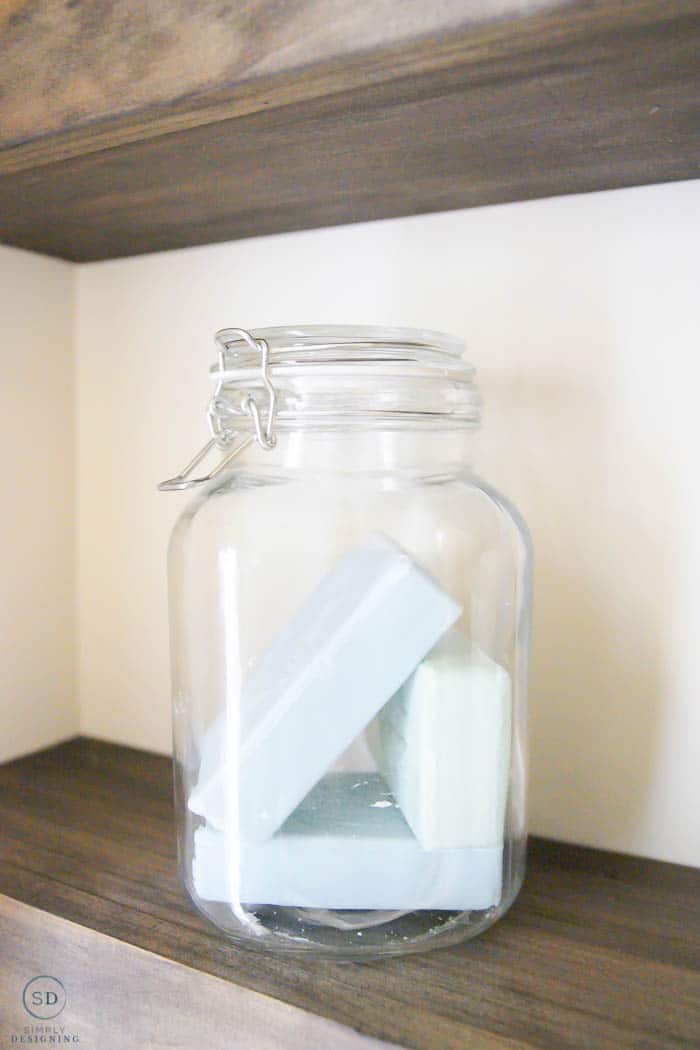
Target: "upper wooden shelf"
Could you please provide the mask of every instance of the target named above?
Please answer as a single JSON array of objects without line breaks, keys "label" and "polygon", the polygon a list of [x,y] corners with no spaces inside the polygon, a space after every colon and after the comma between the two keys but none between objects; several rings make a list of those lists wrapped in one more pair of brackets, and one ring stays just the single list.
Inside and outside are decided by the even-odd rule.
[{"label": "upper wooden shelf", "polygon": [[[0,1016],[2,1012],[2,971],[12,963],[12,938],[3,940],[3,895],[183,966],[289,1003],[311,1015],[319,1015],[371,1037],[425,1050],[532,1050],[556,1047],[565,1050],[700,1047],[700,871],[539,840],[531,841],[525,886],[509,914],[474,941],[426,954],[361,965],[286,958],[238,949],[196,912],[177,879],[170,759],[93,740],[77,739],[0,767]],[[89,981],[87,953],[71,962],[75,985]],[[346,1045],[309,1036],[272,1045]],[[67,946],[63,955],[75,956],[86,940],[63,926],[63,935],[81,943]],[[39,914],[30,926],[45,939],[55,927]],[[101,1015],[101,1000],[93,996],[87,1004],[93,1025]],[[36,970],[37,958],[21,958],[28,973],[55,973],[54,969]],[[109,992],[129,1023],[117,975],[117,989]],[[202,1007],[211,1010],[222,997],[213,986]],[[182,996],[202,986],[193,976],[183,981]],[[143,1045],[132,1030],[118,1045]],[[45,965],[60,965],[53,949]],[[271,1045],[261,1039],[244,1045]],[[154,981],[161,970],[153,960]]]},{"label": "upper wooden shelf", "polygon": [[275,232],[524,199],[697,177],[700,173],[699,7],[697,0],[445,0],[361,0],[348,6],[322,0],[283,4],[270,0],[244,5],[211,0],[165,0],[158,5],[60,0],[3,0],[0,14],[0,241],[78,261],[102,259]]}]

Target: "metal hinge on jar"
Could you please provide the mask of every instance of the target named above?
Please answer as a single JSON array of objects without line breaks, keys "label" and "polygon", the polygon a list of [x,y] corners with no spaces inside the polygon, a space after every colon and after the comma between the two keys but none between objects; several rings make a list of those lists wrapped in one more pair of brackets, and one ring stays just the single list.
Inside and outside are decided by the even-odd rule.
[{"label": "metal hinge on jar", "polygon": [[[275,447],[276,439],[273,432],[276,404],[276,392],[269,375],[269,344],[263,339],[256,339],[246,330],[238,328],[226,329],[226,334],[234,333],[253,350],[261,355],[260,377],[268,398],[266,409],[263,413],[252,394],[247,394],[240,405],[241,411],[252,419],[255,433],[243,436],[229,424],[231,419],[241,417],[232,413],[230,402],[222,396],[226,371],[226,344],[219,340],[217,384],[207,411],[208,424],[212,437],[179,474],[158,484],[159,491],[174,491],[188,489],[208,482],[214,478],[255,440],[262,449],[269,450]],[[208,474],[196,478],[189,477],[198,466],[215,448],[226,453],[223,458]]]}]

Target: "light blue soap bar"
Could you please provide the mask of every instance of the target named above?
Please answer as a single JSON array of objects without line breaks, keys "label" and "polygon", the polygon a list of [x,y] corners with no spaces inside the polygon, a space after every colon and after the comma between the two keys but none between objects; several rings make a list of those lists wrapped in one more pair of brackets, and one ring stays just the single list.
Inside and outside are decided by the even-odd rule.
[{"label": "light blue soap bar", "polygon": [[[381,775],[374,773],[329,773],[321,780],[273,838],[261,843],[241,842],[237,851],[240,875],[232,882],[239,885],[240,902],[250,906],[266,904],[309,908],[407,910],[466,910],[490,908],[500,902],[502,875],[502,847],[423,851],[403,817]],[[204,825],[196,830],[194,840],[193,878],[195,891],[202,900],[227,902],[226,854],[224,833]]]},{"label": "light blue soap bar", "polygon": [[349,551],[325,577],[260,659],[243,684],[240,721],[239,829],[243,838],[260,841],[274,834],[310,790],[403,683],[437,641],[461,615],[461,607],[402,550],[382,536],[374,535],[365,545]]},{"label": "light blue soap bar", "polygon": [[204,733],[201,743],[201,749],[197,782],[190,793],[187,804],[190,811],[204,818],[214,829],[223,830],[225,823],[225,810],[224,759],[226,734],[225,711],[217,716]]}]

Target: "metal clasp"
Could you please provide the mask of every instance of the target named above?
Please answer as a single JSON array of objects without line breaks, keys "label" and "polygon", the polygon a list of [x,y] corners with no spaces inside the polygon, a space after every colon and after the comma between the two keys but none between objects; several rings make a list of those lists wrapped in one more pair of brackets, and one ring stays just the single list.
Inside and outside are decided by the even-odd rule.
[{"label": "metal clasp", "polygon": [[192,479],[190,475],[215,447],[224,452],[235,440],[238,432],[229,422],[235,417],[229,401],[222,396],[226,369],[225,356],[227,344],[222,338],[216,337],[219,345],[218,360],[218,381],[207,411],[208,424],[212,437],[179,474],[159,484],[158,491],[175,491],[187,489],[209,482],[255,440],[264,449],[268,451],[275,447],[276,439],[273,430],[276,406],[276,392],[269,375],[269,346],[264,339],[255,340],[248,330],[236,328],[226,330],[226,334],[235,333],[252,349],[261,354],[261,379],[268,397],[264,424],[259,406],[251,394],[242,401],[240,408],[253,420],[255,435],[245,435],[208,474]]}]

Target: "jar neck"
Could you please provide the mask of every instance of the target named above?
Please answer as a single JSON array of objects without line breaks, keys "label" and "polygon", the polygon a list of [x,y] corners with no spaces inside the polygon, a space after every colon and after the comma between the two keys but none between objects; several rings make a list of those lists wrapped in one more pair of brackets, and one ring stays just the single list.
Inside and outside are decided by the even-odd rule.
[{"label": "jar neck", "polygon": [[386,473],[403,472],[419,476],[451,474],[470,470],[473,462],[475,428],[430,429],[396,428],[392,429],[361,430],[355,429],[326,431],[314,430],[292,430],[277,432],[275,448],[267,452],[254,442],[242,455],[236,466],[264,472],[365,473]]}]

